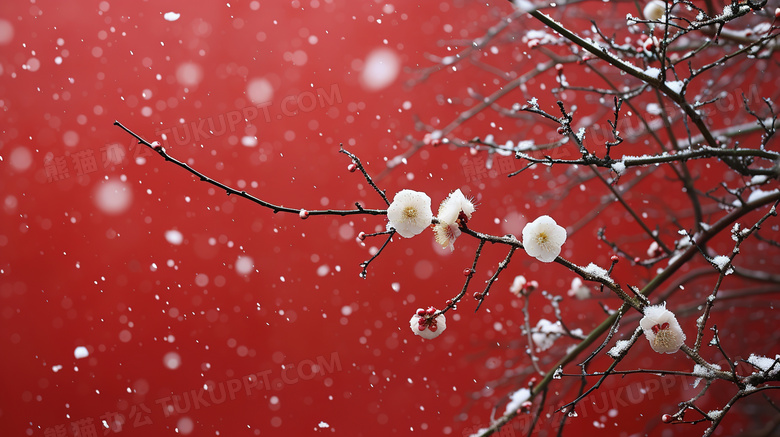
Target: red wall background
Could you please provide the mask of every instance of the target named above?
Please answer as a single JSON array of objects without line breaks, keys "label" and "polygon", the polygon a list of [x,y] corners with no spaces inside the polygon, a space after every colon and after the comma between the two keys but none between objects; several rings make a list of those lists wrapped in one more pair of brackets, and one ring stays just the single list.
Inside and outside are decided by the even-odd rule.
[{"label": "red wall background", "polygon": [[[311,208],[385,207],[359,174],[347,172],[348,158],[338,152],[339,143],[360,157],[374,176],[385,170],[385,162],[409,147],[407,136],[422,139],[413,122],[443,126],[462,110],[467,86],[482,94],[497,89],[495,80],[444,71],[412,87],[416,68],[431,65],[424,55],[450,56],[446,41],[478,37],[510,6],[460,2],[384,2],[309,0],[288,2],[193,3],[189,2],[5,2],[0,8],[0,142],[3,212],[0,216],[0,435],[74,436],[73,423],[87,436],[92,423],[98,434],[157,435],[395,435],[423,431],[435,435],[466,435],[489,423],[492,405],[528,381],[520,301],[506,291],[514,275],[524,274],[555,294],[565,294],[573,276],[558,265],[541,265],[521,253],[476,315],[469,299],[448,316],[448,331],[433,342],[412,335],[407,322],[417,307],[440,306],[462,288],[461,270],[470,265],[477,242],[462,236],[452,254],[438,249],[430,235],[394,241],[360,280],[359,265],[382,240],[371,238],[363,248],[354,240],[358,233],[385,229],[384,217],[310,217],[276,214],[204,184],[137,145],[112,123],[117,119],[147,139],[163,141],[168,152],[210,176],[278,205]],[[479,155],[442,147],[428,148],[377,181],[391,195],[404,187],[428,192],[436,207],[449,191],[460,188],[479,203],[471,227],[498,235],[520,232],[526,221],[547,213],[569,228],[598,204],[598,195],[570,196],[559,190],[544,198],[549,181],[563,182],[563,172],[506,180],[514,161],[483,174]],[[691,394],[690,380],[629,377],[595,395],[593,405],[567,426],[622,436],[646,431],[660,436],[660,415]],[[636,233],[635,225],[620,208],[608,207],[573,234],[561,254],[581,264],[609,265],[610,250],[596,241],[595,230],[607,223],[611,234]],[[751,344],[777,344],[776,316],[759,317],[755,306],[749,324],[729,337]],[[571,323],[587,332],[603,318],[597,303],[566,301],[562,305]],[[362,79],[374,53],[399,74],[377,90]],[[201,119],[217,129],[239,113],[253,115],[252,96],[267,101],[250,127],[242,122],[215,134],[197,130]],[[475,281],[487,280],[506,249],[487,245]],[[632,201],[658,201],[666,175],[659,169]],[[490,117],[480,116],[458,131],[463,139],[496,131]],[[537,86],[555,81],[553,71],[528,86],[545,104],[554,100]],[[514,122],[503,120],[507,140],[542,134],[540,130],[517,131]],[[225,401],[192,401],[210,387],[230,393]],[[553,316],[545,298],[534,297],[534,319]],[[650,275],[617,266],[618,279],[638,282]],[[649,353],[638,355],[634,367],[670,364]],[[754,421],[737,416],[722,429],[726,434]],[[73,352],[83,345],[89,356],[77,359]],[[556,388],[561,394],[578,382],[570,381]],[[560,355],[541,355],[547,367]],[[181,14],[174,22],[163,18],[170,11]],[[178,396],[178,409],[164,410]],[[673,209],[678,195],[664,199]],[[160,132],[181,133],[162,140]],[[776,253],[764,261],[778,265]],[[571,343],[560,340],[558,354]],[[690,364],[677,356],[679,369]]]}]

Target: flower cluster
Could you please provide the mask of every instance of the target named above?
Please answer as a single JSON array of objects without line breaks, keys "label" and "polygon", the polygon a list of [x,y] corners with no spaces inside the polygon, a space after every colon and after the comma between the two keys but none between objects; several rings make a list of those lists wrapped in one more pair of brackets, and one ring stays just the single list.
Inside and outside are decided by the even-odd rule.
[{"label": "flower cluster", "polygon": [[[441,202],[435,221],[431,209],[431,198],[422,192],[405,189],[397,192],[387,210],[388,230],[394,230],[403,238],[410,238],[421,233],[434,222],[433,229],[436,242],[444,248],[454,249],[454,242],[462,233],[461,229],[471,218],[476,209],[474,203],[458,189],[452,192]],[[523,245],[527,253],[543,262],[552,262],[557,258],[567,237],[566,230],[555,222],[551,217],[544,215],[529,223],[523,229]],[[446,328],[446,318],[433,307],[427,309],[419,309],[410,321],[410,327],[415,334],[427,339],[437,338]],[[540,350],[548,349],[554,340],[561,335],[560,328],[548,323],[537,327],[534,340]],[[536,281],[528,281],[522,276],[517,276],[509,290],[517,296],[525,295],[538,287]],[[471,270],[467,268],[466,275],[471,274]]]},{"label": "flower cluster", "polygon": [[674,353],[684,344],[685,336],[675,316],[671,311],[667,310],[664,304],[649,306],[644,308],[644,316],[640,321],[640,325],[653,350],[659,353]]},{"label": "flower cluster", "polygon": [[[411,190],[402,190],[396,194],[387,212],[388,220],[388,227],[394,229],[404,238],[410,238],[421,233],[431,224],[433,217],[431,210],[431,198],[424,193]],[[459,227],[460,223],[466,223],[471,217],[475,209],[473,202],[465,197],[459,188],[453,192],[440,204],[436,223],[433,228],[436,240],[442,247],[454,250],[454,242],[461,233]]]},{"label": "flower cluster", "polygon": [[[405,189],[397,193],[387,211],[388,229],[393,229],[404,238],[410,238],[423,232],[433,221],[430,196],[422,192]],[[548,215],[543,215],[525,226],[522,232],[523,238],[522,243],[527,253],[540,261],[549,263],[557,258],[567,237],[567,231]],[[444,248],[454,249],[454,242],[461,234],[460,226],[468,222],[476,209],[474,203],[463,194],[459,188],[441,202],[433,229],[436,241]]]},{"label": "flower cluster", "polygon": [[437,309],[432,306],[426,309],[419,308],[414,316],[410,320],[410,327],[415,334],[429,340],[438,337],[446,328],[446,319],[443,313],[436,315]]}]

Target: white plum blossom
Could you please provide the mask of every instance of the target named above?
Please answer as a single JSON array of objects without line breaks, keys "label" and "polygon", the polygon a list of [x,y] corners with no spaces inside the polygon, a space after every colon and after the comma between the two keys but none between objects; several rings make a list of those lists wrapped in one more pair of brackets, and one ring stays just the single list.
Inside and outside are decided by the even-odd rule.
[{"label": "white plum blossom", "polygon": [[537,324],[532,335],[532,340],[539,351],[543,351],[549,349],[553,344],[563,333],[563,329],[558,322],[554,323],[542,318]]},{"label": "white plum blossom", "polygon": [[561,252],[561,246],[565,243],[567,236],[566,229],[558,225],[551,217],[544,215],[527,224],[522,231],[523,245],[527,253],[540,261],[548,263],[554,261]]},{"label": "white plum blossom", "polygon": [[446,328],[446,319],[444,314],[439,314],[434,317],[437,311],[434,307],[430,307],[427,309],[419,308],[416,313],[410,320],[410,327],[415,334],[429,340],[436,338],[443,333]]},{"label": "white plum blossom", "polygon": [[469,220],[475,210],[474,204],[463,195],[460,189],[458,189],[451,193],[440,204],[437,217],[438,223],[434,226],[435,240],[443,247],[454,251],[454,241],[460,236],[461,232],[457,221],[462,218],[465,222]]},{"label": "white plum blossom", "polygon": [[575,297],[580,300],[587,299],[590,295],[590,287],[584,286],[582,281],[579,277],[575,277],[572,281],[571,286],[567,293],[570,296]]},{"label": "white plum blossom", "polygon": [[449,194],[447,198],[440,204],[437,218],[439,222],[449,225],[455,224],[462,212],[467,220],[471,218],[475,208],[474,204],[464,196],[460,189],[457,190]]},{"label": "white plum blossom", "polygon": [[431,209],[431,198],[424,193],[406,189],[397,193],[387,211],[389,226],[395,229],[403,238],[410,238],[421,233],[431,224],[433,216]]},{"label": "white plum blossom", "polygon": [[659,353],[674,353],[684,344],[685,336],[675,316],[671,311],[667,310],[664,304],[650,306],[644,307],[644,316],[640,321],[640,325],[653,350]]},{"label": "white plum blossom", "polygon": [[646,253],[650,257],[655,257],[661,255],[662,253],[658,244],[656,241],[652,241],[649,246]]},{"label": "white plum blossom", "polygon": [[644,6],[643,13],[644,17],[648,20],[659,21],[663,18],[666,13],[666,6],[664,2],[659,0],[651,0]]},{"label": "white plum blossom", "polygon": [[536,290],[539,286],[538,282],[534,280],[528,281],[526,279],[523,275],[517,275],[514,279],[512,284],[509,289],[511,293],[518,297],[525,295],[532,292]]}]

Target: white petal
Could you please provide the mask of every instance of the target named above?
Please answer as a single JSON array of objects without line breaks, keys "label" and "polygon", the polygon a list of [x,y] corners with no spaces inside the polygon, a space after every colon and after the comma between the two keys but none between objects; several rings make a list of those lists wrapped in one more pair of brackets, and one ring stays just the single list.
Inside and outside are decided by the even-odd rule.
[{"label": "white petal", "polygon": [[440,204],[437,217],[441,223],[450,224],[454,224],[457,220],[461,212],[463,212],[469,220],[475,210],[475,206],[462,193],[460,189],[457,190],[449,194],[447,198]]},{"label": "white petal", "polygon": [[457,224],[452,224],[448,225],[443,223],[440,223],[434,226],[435,241],[439,244],[444,248],[449,248],[452,252],[454,249],[454,241],[462,234]]}]

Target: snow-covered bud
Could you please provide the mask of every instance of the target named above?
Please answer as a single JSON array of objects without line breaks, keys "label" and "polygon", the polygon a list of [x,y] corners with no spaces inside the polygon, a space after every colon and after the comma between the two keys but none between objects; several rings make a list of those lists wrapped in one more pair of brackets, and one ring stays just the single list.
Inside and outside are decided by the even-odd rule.
[{"label": "snow-covered bud", "polygon": [[355,172],[357,168],[357,165],[354,163],[350,163],[347,168],[349,172]]},{"label": "snow-covered bud", "polygon": [[517,275],[514,279],[512,284],[509,290],[518,297],[522,295],[524,291],[527,282],[526,278],[522,275]]},{"label": "snow-covered bud", "polygon": [[658,249],[658,244],[656,241],[652,241],[646,252],[648,256],[653,257],[655,256],[656,252]]},{"label": "snow-covered bud", "polygon": [[309,217],[309,213],[307,210],[303,209],[301,209],[299,213],[299,217],[302,219],[306,219]]},{"label": "snow-covered bud", "polygon": [[423,143],[426,145],[437,146],[441,144],[442,143],[441,134],[439,131],[437,131],[433,133],[426,133],[423,138]]},{"label": "snow-covered bud", "polygon": [[[415,334],[429,340],[437,337],[443,333],[446,328],[446,319],[443,313],[434,317],[425,310],[419,309],[417,312],[410,320],[410,327]],[[435,307],[433,313],[436,313]],[[422,310],[423,314],[419,313]]]}]

